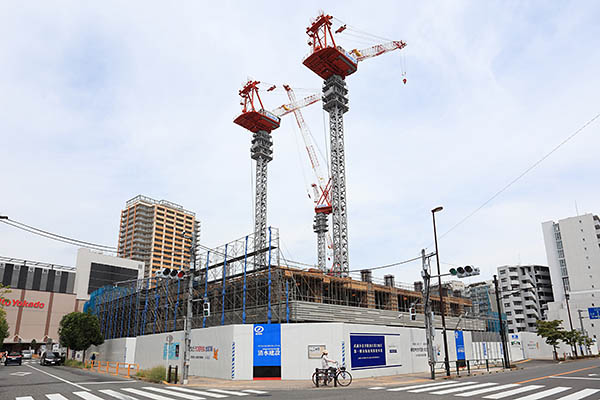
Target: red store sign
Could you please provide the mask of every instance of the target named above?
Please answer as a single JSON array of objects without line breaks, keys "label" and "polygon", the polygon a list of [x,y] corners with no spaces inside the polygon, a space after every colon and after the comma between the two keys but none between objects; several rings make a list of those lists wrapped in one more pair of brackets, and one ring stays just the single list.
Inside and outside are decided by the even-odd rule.
[{"label": "red store sign", "polygon": [[39,301],[35,302],[29,302],[25,300],[21,301],[22,300],[17,300],[15,299],[11,301],[10,299],[2,299],[1,301],[0,299],[0,304],[4,305],[5,306],[20,307],[29,308],[37,308],[42,309],[46,306],[45,305],[44,303]]}]

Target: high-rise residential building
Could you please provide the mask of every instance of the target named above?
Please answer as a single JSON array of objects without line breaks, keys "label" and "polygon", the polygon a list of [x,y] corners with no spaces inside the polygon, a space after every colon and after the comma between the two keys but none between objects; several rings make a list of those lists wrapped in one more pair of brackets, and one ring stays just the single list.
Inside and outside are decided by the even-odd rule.
[{"label": "high-rise residential building", "polygon": [[[542,227],[547,258],[551,276],[554,283],[553,287],[555,302],[549,305],[548,319],[561,319],[565,328],[570,329],[570,325],[579,329],[583,325],[584,330],[592,337],[600,336],[600,322],[589,318],[588,308],[595,307],[600,307],[600,217],[589,213],[559,220],[558,222],[550,221],[542,223]],[[567,294],[569,306],[567,308]]]},{"label": "high-rise residential building", "polygon": [[545,319],[545,314],[548,309],[547,303],[554,301],[549,267],[537,265],[508,265],[498,267],[499,288],[501,293],[501,303],[507,318],[508,332],[513,333],[525,331],[536,332],[536,320]]},{"label": "high-rise residential building", "polygon": [[200,223],[195,218],[195,214],[174,203],[164,200],[155,200],[145,196],[139,195],[126,202],[125,208],[121,213],[121,217],[118,247],[118,256],[143,261],[145,265],[144,277],[148,277],[165,267],[180,269],[189,269],[190,259],[193,232],[199,242]]}]

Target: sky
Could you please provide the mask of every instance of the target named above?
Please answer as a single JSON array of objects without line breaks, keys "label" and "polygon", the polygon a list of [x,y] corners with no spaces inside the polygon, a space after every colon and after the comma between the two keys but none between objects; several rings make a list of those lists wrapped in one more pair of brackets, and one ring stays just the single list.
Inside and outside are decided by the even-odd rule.
[{"label": "sky", "polygon": [[[65,236],[112,246],[117,244],[120,213],[126,201],[139,194],[175,202],[196,213],[202,227],[201,244],[214,248],[253,231],[253,163],[249,156],[251,134],[231,121],[241,112],[238,91],[249,77],[271,84],[291,84],[299,97],[320,92],[321,79],[301,64],[309,49],[305,29],[322,8],[352,29],[335,37],[344,49],[363,48],[380,41],[363,33],[407,42],[407,48],[360,62],[358,72],[347,78],[350,111],[344,115],[346,150],[350,270],[376,267],[416,257],[422,248],[433,251],[432,209],[442,204],[444,211],[436,213],[442,273],[455,264],[480,266],[481,276],[465,282],[490,278],[500,264],[547,264],[540,223],[589,212],[599,214],[598,159],[600,120],[595,121],[512,186],[456,228],[450,229],[600,112],[600,51],[600,3],[592,1],[441,1],[421,2],[399,1],[265,2],[201,2],[111,1],[95,2],[0,2],[0,194],[0,215]],[[312,172],[291,114],[273,134],[275,156],[268,168],[268,224],[279,228],[284,257],[305,263],[316,264],[316,237],[312,230],[313,205],[307,194]],[[0,255],[74,266],[77,247],[39,237],[0,223]],[[326,115],[318,103],[302,110],[319,150],[326,154]],[[395,274],[397,282],[412,282],[421,278],[419,261],[375,271],[374,275]],[[283,91],[261,93],[265,107],[272,109],[287,102]]]}]

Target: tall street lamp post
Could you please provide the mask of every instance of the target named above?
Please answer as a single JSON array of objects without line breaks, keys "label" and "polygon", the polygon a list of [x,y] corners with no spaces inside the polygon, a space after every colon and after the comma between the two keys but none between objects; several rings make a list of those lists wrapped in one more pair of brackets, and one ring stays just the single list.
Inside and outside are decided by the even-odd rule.
[{"label": "tall street lamp post", "polygon": [[445,309],[443,297],[439,256],[436,227],[435,214],[436,213],[443,210],[443,206],[435,207],[432,211],[434,235],[436,258],[438,277],[438,288],[439,292],[441,313],[442,327],[444,343],[444,360],[446,372],[446,376],[450,376],[450,368],[448,350],[447,337],[445,319]]}]

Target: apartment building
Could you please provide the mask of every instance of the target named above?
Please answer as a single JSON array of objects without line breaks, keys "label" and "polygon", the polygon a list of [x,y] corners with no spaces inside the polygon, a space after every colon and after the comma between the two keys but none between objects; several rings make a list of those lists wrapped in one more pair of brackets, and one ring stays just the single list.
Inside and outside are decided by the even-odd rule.
[{"label": "apartment building", "polygon": [[507,319],[508,332],[513,333],[525,331],[536,332],[536,320],[544,319],[548,308],[547,304],[554,300],[552,289],[551,277],[549,267],[537,265],[509,265],[497,267],[502,306]]},{"label": "apartment building", "polygon": [[144,277],[148,277],[166,267],[178,269],[189,269],[191,257],[192,237],[193,233],[199,241],[200,224],[195,217],[195,213],[185,209],[180,205],[164,200],[156,200],[142,195],[138,195],[127,202],[125,208],[121,213],[121,217],[118,247],[118,256],[141,261],[145,264]]},{"label": "apartment building", "polygon": [[[556,283],[553,287],[555,303],[549,305],[548,319],[561,319],[566,329],[582,327],[590,336],[595,337],[600,335],[600,321],[589,318],[589,308],[600,307],[600,218],[596,215],[589,213],[563,219],[557,222],[551,221],[542,223],[542,228],[547,258],[552,281]],[[567,308],[567,299],[570,304]]]}]

